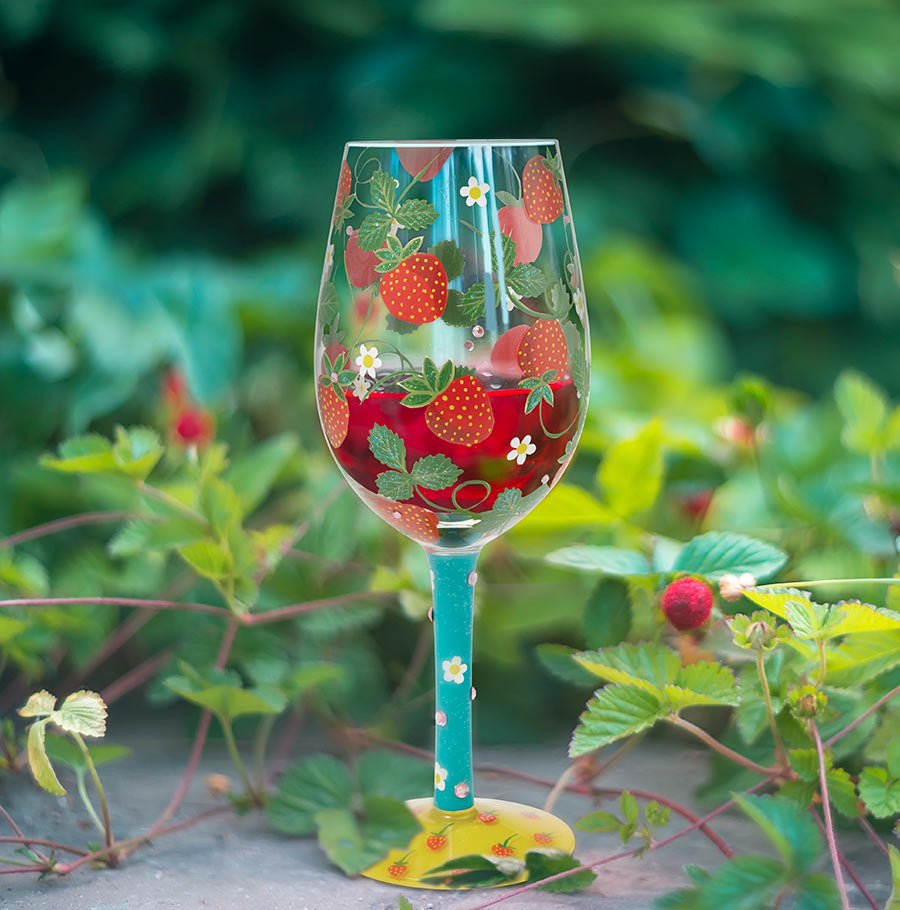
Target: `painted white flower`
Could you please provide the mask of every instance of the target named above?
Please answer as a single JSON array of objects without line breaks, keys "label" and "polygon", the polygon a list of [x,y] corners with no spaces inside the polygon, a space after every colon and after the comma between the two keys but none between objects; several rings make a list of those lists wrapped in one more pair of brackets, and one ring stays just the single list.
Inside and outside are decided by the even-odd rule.
[{"label": "painted white flower", "polygon": [[460,195],[466,198],[466,205],[470,207],[476,204],[481,207],[486,206],[486,194],[491,191],[488,183],[479,183],[478,178],[471,175],[467,185],[460,188]]},{"label": "painted white flower", "polygon": [[510,443],[510,451],[507,455],[507,460],[515,460],[518,465],[523,465],[528,455],[536,453],[536,446],[531,440],[531,436],[527,435],[521,438],[515,436]]},{"label": "painted white flower", "polygon": [[325,257],[323,272],[323,282],[329,280],[333,268],[335,247],[334,244],[328,244]]},{"label": "painted white flower", "polygon": [[356,364],[359,368],[359,373],[360,377],[370,376],[376,378],[376,369],[382,365],[382,361],[378,356],[378,349],[373,346],[367,349],[365,345],[360,345],[360,353],[355,360]]},{"label": "painted white flower", "polygon": [[458,684],[462,684],[468,667],[464,662],[463,664],[460,656],[455,656],[448,660],[442,661],[442,668],[444,672],[444,680],[450,682],[454,682]]},{"label": "painted white flower", "polygon": [[581,288],[576,288],[573,293],[572,297],[576,313],[580,321],[584,322],[586,314],[586,306],[584,294]]},{"label": "painted white flower", "polygon": [[435,762],[435,788],[438,790],[443,791],[446,786],[447,770],[441,767],[438,762]]},{"label": "painted white flower", "polygon": [[353,395],[358,398],[360,402],[365,400],[371,387],[371,384],[367,382],[362,372],[353,379]]},{"label": "painted white flower", "polygon": [[517,301],[521,302],[523,295],[516,293],[511,287],[507,286],[507,298],[506,302],[507,310],[511,313],[516,307],[513,297]]}]

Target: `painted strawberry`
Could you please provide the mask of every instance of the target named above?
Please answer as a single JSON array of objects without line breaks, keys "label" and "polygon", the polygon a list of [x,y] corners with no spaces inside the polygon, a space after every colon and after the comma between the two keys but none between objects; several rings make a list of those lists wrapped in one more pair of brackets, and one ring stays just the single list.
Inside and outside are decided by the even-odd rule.
[{"label": "painted strawberry", "polygon": [[498,220],[501,233],[510,237],[516,244],[516,255],[514,261],[514,266],[524,262],[532,262],[536,260],[542,247],[543,231],[541,225],[530,219],[524,207],[511,205],[500,208],[497,213]]},{"label": "painted strawberry", "polygon": [[438,518],[436,514],[424,508],[411,504],[396,502],[379,496],[372,504],[375,511],[396,529],[419,542],[434,543],[438,541]]},{"label": "painted strawberry", "polygon": [[430,834],[426,841],[426,845],[433,851],[437,851],[441,849],[446,845],[448,838],[444,833],[452,826],[452,822],[438,831]]},{"label": "painted strawberry", "polygon": [[348,280],[353,287],[360,288],[367,287],[378,280],[379,275],[375,268],[380,260],[375,252],[363,250],[359,247],[358,238],[358,230],[354,230],[349,233],[344,253],[345,266]]},{"label": "painted strawberry", "polygon": [[553,838],[551,834],[539,832],[534,834],[534,841],[541,845],[546,845],[552,843]]},{"label": "painted strawberry", "polygon": [[413,375],[399,383],[408,393],[400,402],[407,407],[425,407],[425,423],[434,434],[444,441],[460,445],[472,446],[482,442],[490,436],[494,427],[494,416],[492,407],[484,387],[478,379],[468,374],[458,375],[452,361],[445,362],[439,372],[432,360],[425,358],[422,373]]},{"label": "painted strawberry", "polygon": [[513,855],[516,849],[508,845],[513,838],[517,837],[517,834],[512,834],[503,841],[492,845],[491,850],[494,855],[501,857],[507,857]]},{"label": "painted strawberry", "polygon": [[427,168],[419,178],[420,182],[426,182],[434,178],[440,170],[452,152],[452,148],[423,146],[399,146],[396,150],[400,163],[410,176],[415,176]]},{"label": "painted strawberry", "polygon": [[517,381],[523,378],[523,373],[518,363],[518,353],[519,347],[525,335],[529,330],[530,326],[522,324],[510,329],[502,334],[494,344],[490,357],[493,370],[499,376]]},{"label": "painted strawberry", "polygon": [[344,202],[350,194],[352,183],[352,173],[346,161],[342,161],[340,171],[334,209],[333,223],[337,221],[338,215]]},{"label": "painted strawberry", "polygon": [[497,816],[492,812],[485,812],[483,813],[479,813],[478,817],[481,822],[485,824],[492,824],[497,822]]},{"label": "painted strawberry", "polygon": [[423,324],[433,322],[444,313],[448,296],[448,282],[446,272],[440,260],[432,254],[416,252],[403,259],[398,264],[382,275],[379,288],[387,309],[397,318],[413,324]]},{"label": "painted strawberry", "polygon": [[340,447],[346,438],[349,426],[349,406],[342,381],[346,381],[354,376],[353,372],[344,370],[346,354],[340,354],[334,362],[327,353],[323,353],[323,370],[319,377],[317,385],[317,398],[321,422],[327,438],[332,447],[336,449]]},{"label": "painted strawberry", "polygon": [[564,203],[559,179],[560,173],[558,160],[538,155],[531,158],[525,165],[522,175],[522,188],[524,205],[528,218],[539,224],[552,223],[562,214]]},{"label": "painted strawberry", "polygon": [[403,857],[389,865],[388,869],[388,873],[391,877],[398,878],[402,877],[406,874],[408,867],[407,860],[413,853],[408,853]]},{"label": "painted strawberry", "polygon": [[[323,333],[324,354],[321,363],[321,369],[324,373],[326,369],[326,356],[331,364],[337,363],[340,356],[344,354],[344,359],[343,363],[345,363],[349,352],[345,346],[341,343],[345,332],[338,330],[339,320],[339,316],[336,316],[331,325]],[[330,374],[331,369],[327,370]]]},{"label": "painted strawberry", "polygon": [[557,320],[540,319],[524,334],[517,352],[517,362],[523,374],[529,377],[541,376],[552,369],[557,372],[557,378],[561,378],[566,369],[568,351],[565,337],[560,324]]}]

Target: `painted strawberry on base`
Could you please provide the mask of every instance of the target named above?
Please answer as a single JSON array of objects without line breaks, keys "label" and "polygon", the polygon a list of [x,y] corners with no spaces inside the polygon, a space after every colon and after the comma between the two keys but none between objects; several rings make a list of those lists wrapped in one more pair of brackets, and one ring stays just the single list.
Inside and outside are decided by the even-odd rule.
[{"label": "painted strawberry on base", "polygon": [[497,816],[492,812],[486,812],[484,813],[479,813],[478,817],[481,822],[485,824],[492,824],[497,822]]},{"label": "painted strawberry on base", "polygon": [[468,374],[459,375],[451,360],[445,362],[439,372],[431,359],[425,358],[422,373],[413,375],[399,383],[408,394],[400,401],[406,407],[425,407],[425,423],[435,436],[447,442],[467,446],[476,445],[489,437],[494,427],[494,416],[492,407],[484,387],[478,379]]},{"label": "painted strawberry on base", "polygon": [[404,876],[408,868],[407,862],[412,853],[408,853],[403,857],[388,866],[388,873],[391,877],[400,878]]},{"label": "painted strawberry on base", "polygon": [[[379,289],[387,309],[398,319],[415,324],[425,324],[435,321],[445,312],[448,296],[448,279],[443,265],[436,255],[414,252],[382,275]],[[396,260],[387,259],[381,254],[382,265],[391,263]],[[388,243],[390,249],[396,238],[389,238]]]},{"label": "painted strawberry on base", "polygon": [[443,848],[446,844],[448,840],[447,836],[444,834],[452,825],[452,823],[445,826],[437,832],[431,833],[427,839],[426,844],[429,849],[433,851],[437,851]]},{"label": "painted strawberry on base", "polygon": [[517,834],[512,834],[503,841],[492,845],[491,851],[495,856],[504,857],[512,856],[516,850],[508,844],[513,838],[517,837]]},{"label": "painted strawberry on base", "polygon": [[539,224],[553,223],[562,213],[564,205],[563,195],[560,184],[560,166],[557,157],[546,158],[538,155],[531,158],[524,167],[522,177],[523,202],[528,218]]},{"label": "painted strawberry on base", "polygon": [[553,839],[552,835],[545,833],[539,832],[534,834],[534,841],[541,845],[547,845],[551,843]]},{"label": "painted strawberry on base", "polygon": [[531,326],[523,336],[517,352],[517,363],[524,376],[531,377],[541,376],[549,371],[556,370],[557,378],[561,378],[566,369],[568,352],[566,340],[562,329],[558,320],[540,319]]}]

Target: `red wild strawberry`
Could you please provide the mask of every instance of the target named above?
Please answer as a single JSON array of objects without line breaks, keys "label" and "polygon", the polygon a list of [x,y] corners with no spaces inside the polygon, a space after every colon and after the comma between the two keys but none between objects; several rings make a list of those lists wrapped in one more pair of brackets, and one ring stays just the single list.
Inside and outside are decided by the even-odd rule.
[{"label": "red wild strawberry", "polygon": [[494,427],[494,416],[490,401],[481,382],[472,375],[462,375],[455,378],[456,369],[451,361],[445,362],[439,372],[431,359],[425,358],[422,373],[413,375],[399,383],[408,393],[400,402],[406,407],[425,407],[425,424],[439,438],[450,443],[469,446],[476,445],[489,437]]},{"label": "red wild strawberry", "polygon": [[382,497],[372,498],[372,508],[396,529],[417,541],[427,543],[433,543],[438,541],[438,515],[417,505],[396,502]]},{"label": "red wild strawberry", "polygon": [[552,841],[552,835],[545,833],[539,833],[534,833],[534,841],[539,844],[544,845],[550,844]]},{"label": "red wild strawberry", "polygon": [[440,170],[452,152],[452,148],[421,146],[399,146],[396,150],[400,163],[407,172],[414,177],[427,168],[419,178],[420,182],[426,182],[434,178]]},{"label": "red wild strawberry", "polygon": [[502,842],[492,845],[491,850],[494,855],[501,857],[507,857],[513,855],[516,849],[508,845],[510,841],[518,835],[516,834],[512,834]]},{"label": "red wild strawberry", "polygon": [[174,427],[174,434],[177,440],[186,446],[203,446],[212,441],[214,434],[214,426],[211,416],[203,409],[189,407],[179,415]]},{"label": "red wild strawberry", "polygon": [[556,370],[556,379],[560,379],[567,368],[567,346],[565,337],[558,320],[540,319],[531,326],[523,336],[517,352],[517,363],[525,377],[538,377],[551,370]]},{"label": "red wild strawberry", "polygon": [[539,224],[552,223],[562,214],[564,204],[562,191],[558,182],[557,175],[551,165],[545,157],[538,155],[531,158],[525,165],[522,175],[522,188],[524,205],[528,218]]},{"label": "red wild strawberry", "polygon": [[435,255],[424,253],[414,253],[382,276],[379,288],[387,309],[397,318],[413,324],[423,324],[433,322],[444,313],[448,296],[448,282],[445,270],[440,260]]},{"label": "red wild strawberry", "polygon": [[444,832],[448,830],[452,826],[452,822],[436,832],[430,834],[426,841],[426,845],[433,851],[437,851],[443,848],[446,844],[448,839]]},{"label": "red wild strawberry", "polygon": [[333,224],[337,217],[338,209],[350,194],[352,183],[352,173],[346,161],[342,161],[340,171],[334,209]]},{"label": "red wild strawberry", "polygon": [[673,626],[680,631],[694,630],[705,624],[709,619],[713,603],[713,594],[709,587],[702,581],[696,578],[684,577],[674,581],[667,586],[662,596],[661,603],[662,609],[666,617]]},{"label": "red wild strawberry", "polygon": [[514,266],[524,262],[533,262],[539,254],[542,246],[543,230],[541,225],[531,220],[523,207],[519,206],[504,206],[498,210],[497,215],[501,233],[510,237],[516,244],[516,255],[514,261]]},{"label": "red wild strawberry", "polygon": [[486,812],[484,813],[479,813],[478,817],[481,822],[487,824],[494,824],[497,820],[497,816],[492,812]]},{"label": "red wild strawberry", "polygon": [[380,260],[374,251],[363,250],[359,247],[358,238],[358,230],[354,230],[349,234],[344,253],[345,267],[349,283],[354,287],[359,288],[367,287],[377,281],[379,276],[375,269]]}]

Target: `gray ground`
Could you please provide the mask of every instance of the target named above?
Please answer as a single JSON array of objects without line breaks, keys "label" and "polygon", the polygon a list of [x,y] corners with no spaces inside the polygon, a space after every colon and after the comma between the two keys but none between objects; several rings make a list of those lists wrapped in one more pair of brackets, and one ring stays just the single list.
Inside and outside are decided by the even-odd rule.
[{"label": "gray ground", "polygon": [[[164,837],[139,851],[119,870],[80,869],[67,878],[40,881],[34,876],[8,875],[0,877],[0,907],[16,910],[190,910],[381,910],[397,907],[397,893],[404,893],[418,910],[465,910],[486,899],[478,894],[401,889],[363,879],[349,880],[331,866],[312,839],[288,839],[271,832],[257,815],[237,819],[224,815],[185,831]],[[597,881],[578,896],[558,896],[536,891],[499,905],[510,910],[633,910],[652,907],[654,897],[685,884],[681,866],[689,861],[713,868],[723,857],[703,835],[693,834],[640,860],[626,860],[600,869]],[[109,737],[134,747],[134,755],[102,770],[113,809],[113,825],[118,837],[140,834],[166,805],[182,773],[188,749],[180,724],[151,733],[146,724],[122,731],[120,722]],[[691,790],[702,780],[705,765],[703,752],[678,745],[644,744],[603,776],[605,785],[657,789],[691,806]],[[15,781],[0,793],[0,800],[28,834],[79,843],[95,838],[85,824],[77,794],[58,800]],[[567,764],[561,748],[479,748],[476,758],[555,778]],[[864,837],[841,833],[841,844],[877,900],[886,901],[889,890],[887,864]],[[211,771],[229,771],[227,758],[216,742],[205,755],[180,819],[214,803],[204,792],[204,777]],[[476,793],[542,806],[547,790],[514,781],[481,777]],[[739,851],[760,848],[753,826],[735,813],[718,818],[714,828]],[[584,860],[622,849],[614,836],[579,834],[577,855]],[[587,810],[585,798],[563,795],[554,810],[571,823]],[[853,907],[867,906],[853,889]]]}]

